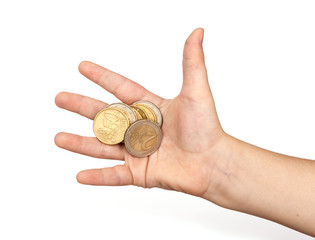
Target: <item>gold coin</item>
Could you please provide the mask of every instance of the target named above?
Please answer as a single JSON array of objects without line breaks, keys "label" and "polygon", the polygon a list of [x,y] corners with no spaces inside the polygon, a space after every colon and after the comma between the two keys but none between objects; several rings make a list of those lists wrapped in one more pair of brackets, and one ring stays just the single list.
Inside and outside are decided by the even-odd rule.
[{"label": "gold coin", "polygon": [[128,119],[130,120],[130,124],[134,123],[137,119],[138,120],[137,116],[135,112],[131,107],[126,104],[122,103],[114,103],[109,105],[105,108],[114,108],[112,107],[118,108],[123,111],[126,116],[127,114]]},{"label": "gold coin", "polygon": [[132,104],[140,104],[145,106],[149,108],[154,112],[156,118],[156,122],[161,128],[163,120],[162,115],[159,109],[156,105],[151,102],[147,101],[138,101]]},{"label": "gold coin", "polygon": [[106,108],[102,110],[95,116],[93,124],[93,129],[94,133],[97,138],[97,139],[106,144],[112,145],[117,144],[123,141],[125,133],[130,124],[128,118],[120,109],[112,107],[113,108]]},{"label": "gold coin", "polygon": [[162,137],[162,133],[160,127],[155,122],[148,120],[139,120],[134,123],[130,126],[126,132],[124,140],[126,149],[130,154],[136,157],[144,157],[149,155],[155,152],[159,147],[161,143]]},{"label": "gold coin", "polygon": [[138,120],[141,120],[142,118],[140,114],[137,110],[134,110],[136,114]]},{"label": "gold coin", "polygon": [[156,117],[153,111],[148,107],[144,105],[140,104],[134,104],[131,106],[134,106],[138,108],[144,112],[147,117],[147,119],[152,121],[157,122]]},{"label": "gold coin", "polygon": [[132,110],[133,108],[137,116],[138,120],[145,119],[147,119],[147,116],[145,112],[136,106],[131,105],[130,108],[131,106]]}]

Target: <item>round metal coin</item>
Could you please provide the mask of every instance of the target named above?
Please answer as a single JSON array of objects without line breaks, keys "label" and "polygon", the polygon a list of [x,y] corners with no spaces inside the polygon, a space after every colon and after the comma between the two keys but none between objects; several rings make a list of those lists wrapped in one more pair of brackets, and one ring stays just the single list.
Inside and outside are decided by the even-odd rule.
[{"label": "round metal coin", "polygon": [[147,117],[146,113],[139,108],[135,106],[131,105],[130,107],[135,111],[137,116],[138,120],[145,119],[147,119]]},{"label": "round metal coin", "polygon": [[157,120],[154,112],[153,111],[153,110],[146,106],[141,104],[133,104],[132,106],[136,107],[144,112],[147,117],[147,119],[152,121],[157,122]]},{"label": "round metal coin", "polygon": [[130,124],[129,121],[128,117],[118,108],[106,108],[102,110],[95,116],[93,124],[93,129],[94,133],[97,138],[97,139],[106,144],[112,145],[117,144],[123,141],[125,133]]},{"label": "round metal coin", "polygon": [[132,155],[136,157],[144,157],[149,155],[155,152],[159,147],[161,143],[162,137],[162,133],[160,127],[155,122],[148,120],[139,120],[132,124],[126,131],[124,140],[125,146],[128,152]]},{"label": "round metal coin", "polygon": [[130,121],[130,125],[131,124],[138,120],[137,116],[135,112],[131,107],[126,104],[122,103],[114,103],[109,105],[105,108],[118,108],[126,112],[128,115]]},{"label": "round metal coin", "polygon": [[159,109],[156,105],[151,102],[147,101],[138,101],[132,104],[139,104],[144,105],[150,108],[154,113],[156,117],[156,121],[161,128],[163,121],[162,115]]}]

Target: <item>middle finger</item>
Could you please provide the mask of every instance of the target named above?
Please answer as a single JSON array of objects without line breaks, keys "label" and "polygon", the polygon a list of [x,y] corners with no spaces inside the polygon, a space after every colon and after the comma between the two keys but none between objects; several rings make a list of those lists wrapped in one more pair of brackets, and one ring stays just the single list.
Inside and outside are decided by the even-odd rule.
[{"label": "middle finger", "polygon": [[101,110],[105,108],[108,104],[99,100],[94,99],[89,97],[78,94],[66,92],[61,92],[56,96],[55,101],[57,106],[64,109],[77,113],[83,116],[93,120],[97,113]]}]

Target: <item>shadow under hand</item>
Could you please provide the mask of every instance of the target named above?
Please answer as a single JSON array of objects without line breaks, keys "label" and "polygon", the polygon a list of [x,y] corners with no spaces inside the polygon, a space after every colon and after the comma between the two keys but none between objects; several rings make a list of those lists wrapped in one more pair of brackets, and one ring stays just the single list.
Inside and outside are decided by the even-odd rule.
[{"label": "shadow under hand", "polygon": [[182,222],[183,227],[188,226],[192,228],[195,227],[199,229],[202,228],[206,233],[209,232],[208,238],[214,234],[229,237],[238,237],[241,239],[272,239],[277,240],[279,239],[294,240],[314,239],[311,237],[273,222],[260,218],[246,214],[222,208],[210,202],[200,198],[177,192],[166,191],[159,189],[150,189],[149,191],[144,189],[144,196],[137,196],[133,195],[134,198],[132,208],[128,207],[127,211],[136,211],[138,215],[140,213],[151,216],[153,215],[168,221],[173,221],[177,224]]}]

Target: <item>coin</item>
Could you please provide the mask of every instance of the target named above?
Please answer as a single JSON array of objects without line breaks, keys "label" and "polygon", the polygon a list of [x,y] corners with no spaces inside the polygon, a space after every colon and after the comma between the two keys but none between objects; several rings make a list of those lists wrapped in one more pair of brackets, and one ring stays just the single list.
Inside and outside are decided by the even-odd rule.
[{"label": "coin", "polygon": [[147,117],[147,119],[152,121],[157,122],[155,114],[150,108],[144,105],[140,104],[132,104],[132,106],[136,107],[143,111]]},{"label": "coin", "polygon": [[147,119],[147,116],[144,111],[139,108],[136,106],[131,105],[130,107],[134,110],[137,116],[138,120],[145,119]]},{"label": "coin", "polygon": [[136,113],[137,119],[139,120],[143,119],[141,115],[138,111],[133,108],[135,113]]},{"label": "coin", "polygon": [[120,109],[112,107],[110,108],[106,108],[102,110],[95,116],[93,124],[93,129],[94,133],[97,138],[97,139],[106,144],[112,145],[117,144],[123,141],[125,133],[130,124],[129,123],[129,119]]},{"label": "coin", "polygon": [[144,157],[149,155],[155,152],[159,147],[161,143],[162,137],[162,133],[160,128],[157,123],[149,120],[139,120],[132,124],[128,129],[125,134],[124,143],[125,141],[125,146],[128,152],[132,155],[136,157]]},{"label": "coin", "polygon": [[151,102],[147,101],[138,101],[132,104],[139,104],[149,107],[154,113],[156,117],[156,121],[161,128],[163,121],[162,115],[159,109],[156,105]]},{"label": "coin", "polygon": [[126,113],[130,121],[130,125],[131,124],[138,120],[137,116],[134,110],[135,109],[132,109],[129,105],[122,103],[114,103],[109,105],[105,108],[118,108],[124,111],[125,115]]}]

